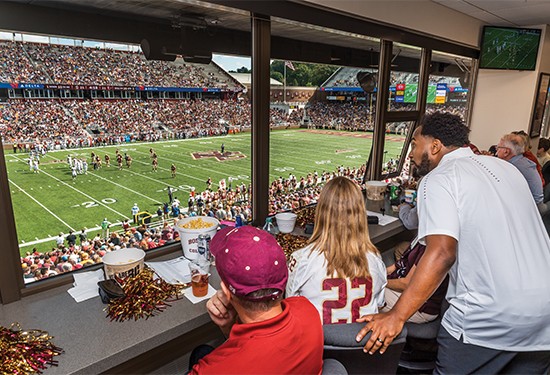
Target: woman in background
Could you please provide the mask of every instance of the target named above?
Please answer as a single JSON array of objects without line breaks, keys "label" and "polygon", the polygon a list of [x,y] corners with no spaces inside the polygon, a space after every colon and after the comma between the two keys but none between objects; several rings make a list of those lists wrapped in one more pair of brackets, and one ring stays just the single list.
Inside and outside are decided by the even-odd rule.
[{"label": "woman in background", "polygon": [[369,236],[365,203],[361,190],[354,182],[345,177],[337,177],[327,182],[322,191],[316,209],[316,217],[314,230],[308,246],[293,253],[289,265],[290,272],[286,290],[287,297],[298,295],[307,297],[317,309],[324,324],[354,323],[360,316],[378,312],[378,307],[384,305],[384,290],[386,283],[386,268],[377,249],[372,243]]}]

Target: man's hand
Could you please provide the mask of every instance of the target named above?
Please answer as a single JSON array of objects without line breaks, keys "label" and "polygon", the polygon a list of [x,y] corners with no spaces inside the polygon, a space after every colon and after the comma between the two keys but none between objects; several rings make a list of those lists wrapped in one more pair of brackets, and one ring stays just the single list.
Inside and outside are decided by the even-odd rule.
[{"label": "man's hand", "polygon": [[359,322],[367,322],[364,328],[360,330],[356,338],[359,343],[367,333],[372,331],[370,338],[364,348],[364,352],[367,352],[372,355],[379,350],[382,355],[391,343],[400,333],[403,328],[405,321],[397,317],[396,314],[391,312],[363,316],[356,321]]},{"label": "man's hand", "polygon": [[208,300],[206,305],[207,311],[211,319],[214,323],[220,327],[226,337],[228,337],[231,328],[235,322],[237,314],[230,302],[225,295],[222,290],[218,290],[216,294]]}]

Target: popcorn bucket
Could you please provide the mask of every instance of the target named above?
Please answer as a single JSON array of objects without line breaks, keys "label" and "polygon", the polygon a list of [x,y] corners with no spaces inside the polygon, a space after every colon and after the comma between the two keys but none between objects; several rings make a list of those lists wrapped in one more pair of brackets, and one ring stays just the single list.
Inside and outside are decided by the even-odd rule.
[{"label": "popcorn bucket", "polygon": [[215,218],[204,216],[196,216],[194,217],[190,217],[179,220],[176,225],[176,230],[179,232],[181,244],[184,256],[190,260],[195,260],[198,256],[198,236],[201,234],[208,234],[212,238],[216,233],[220,222]]},{"label": "popcorn bucket", "polygon": [[113,279],[115,276],[121,278],[136,276],[144,267],[145,252],[143,250],[135,248],[124,248],[126,249],[121,249],[107,253],[103,257],[104,270],[106,279]]}]

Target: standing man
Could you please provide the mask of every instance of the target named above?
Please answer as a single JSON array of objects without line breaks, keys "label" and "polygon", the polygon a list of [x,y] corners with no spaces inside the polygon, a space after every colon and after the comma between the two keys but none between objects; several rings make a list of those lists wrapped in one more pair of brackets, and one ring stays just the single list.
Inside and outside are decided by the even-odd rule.
[{"label": "standing man", "polygon": [[427,247],[407,288],[390,312],[364,316],[358,320],[368,323],[358,334],[358,340],[371,330],[372,334],[364,349],[371,354],[379,350],[382,354],[401,330],[405,321],[426,301],[449,272],[450,278],[447,296],[450,306],[443,317],[438,339],[439,348],[435,374],[498,373],[544,374],[550,367],[550,252],[550,241],[526,181],[518,170],[511,164],[494,157],[475,155],[468,146],[468,129],[457,115],[435,113],[424,118],[420,127],[414,131],[411,147],[411,163],[417,167],[422,178],[418,191],[419,239],[425,241]]},{"label": "standing man", "polygon": [[119,153],[117,153],[116,158],[119,171],[120,170],[122,170],[123,160],[122,155]]},{"label": "standing man", "polygon": [[222,143],[220,149],[221,149],[221,153],[223,156],[225,149],[225,147],[224,143]]},{"label": "standing man", "polygon": [[139,209],[136,202],[134,205],[131,210],[133,218],[134,224],[138,224],[138,217]]},{"label": "standing man", "polygon": [[83,242],[87,241],[87,234],[84,228],[83,229],[82,227],[81,232],[79,235],[80,244],[82,247]]},{"label": "standing man", "polygon": [[172,178],[175,178],[176,176],[176,172],[177,168],[175,164],[173,163],[172,162],[171,169],[171,174]]},{"label": "standing man", "polygon": [[173,200],[173,191],[171,187],[169,186],[168,185],[167,190],[169,201],[170,205],[171,204]]},{"label": "standing man", "polygon": [[105,219],[101,222],[102,236],[103,239],[108,239],[109,235],[109,228],[111,223],[106,219],[108,218],[103,218]]},{"label": "standing man", "polygon": [[69,234],[66,238],[67,242],[69,247],[74,246],[76,243],[76,234],[75,236],[72,229],[71,231],[70,229]]}]

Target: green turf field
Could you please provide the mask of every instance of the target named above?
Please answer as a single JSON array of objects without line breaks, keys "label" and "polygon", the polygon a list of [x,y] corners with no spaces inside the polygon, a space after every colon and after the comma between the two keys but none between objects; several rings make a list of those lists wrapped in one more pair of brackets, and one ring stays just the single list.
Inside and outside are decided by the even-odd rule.
[{"label": "green turf field", "polygon": [[495,28],[488,28],[485,32],[480,63],[480,67],[485,68],[508,69],[522,70],[527,69],[533,70],[536,62],[539,43],[539,36],[533,33]]},{"label": "green turf field", "polygon": [[[249,183],[251,172],[250,145],[251,136],[249,132],[225,137],[206,138],[148,143],[135,143],[118,146],[121,153],[127,152],[134,160],[130,169],[118,170],[115,159],[115,146],[57,151],[50,151],[41,161],[39,174],[30,171],[27,162],[28,154],[12,154],[6,150],[6,161],[21,253],[28,251],[35,246],[41,251],[49,251],[55,244],[53,238],[62,232],[66,235],[71,228],[78,232],[83,228],[99,230],[100,223],[106,217],[113,225],[131,216],[131,208],[136,202],[141,211],[155,212],[161,203],[168,201],[167,186],[173,186],[177,190],[174,194],[185,207],[192,185],[198,191],[205,190],[207,177],[211,177],[216,188],[220,179],[227,179],[231,175],[236,183]],[[299,177],[313,171],[334,170],[338,165],[358,166],[365,162],[371,147],[371,133],[355,133],[319,130],[294,129],[271,132],[271,155],[270,180],[292,173]],[[105,154],[111,155],[111,168],[104,166],[95,172],[90,165],[87,175],[79,175],[73,180],[66,159],[68,155],[87,158],[89,163],[92,150],[103,158]],[[404,140],[402,136],[387,135],[386,159],[398,157]],[[221,161],[209,152],[219,152],[222,141],[225,145],[225,151],[246,156],[239,159]],[[159,162],[158,171],[153,173],[149,153],[151,146],[156,150]],[[170,166],[173,162],[177,167],[177,177],[171,178]],[[191,154],[202,152],[202,158],[196,159]],[[113,231],[121,227],[114,226]]]}]

